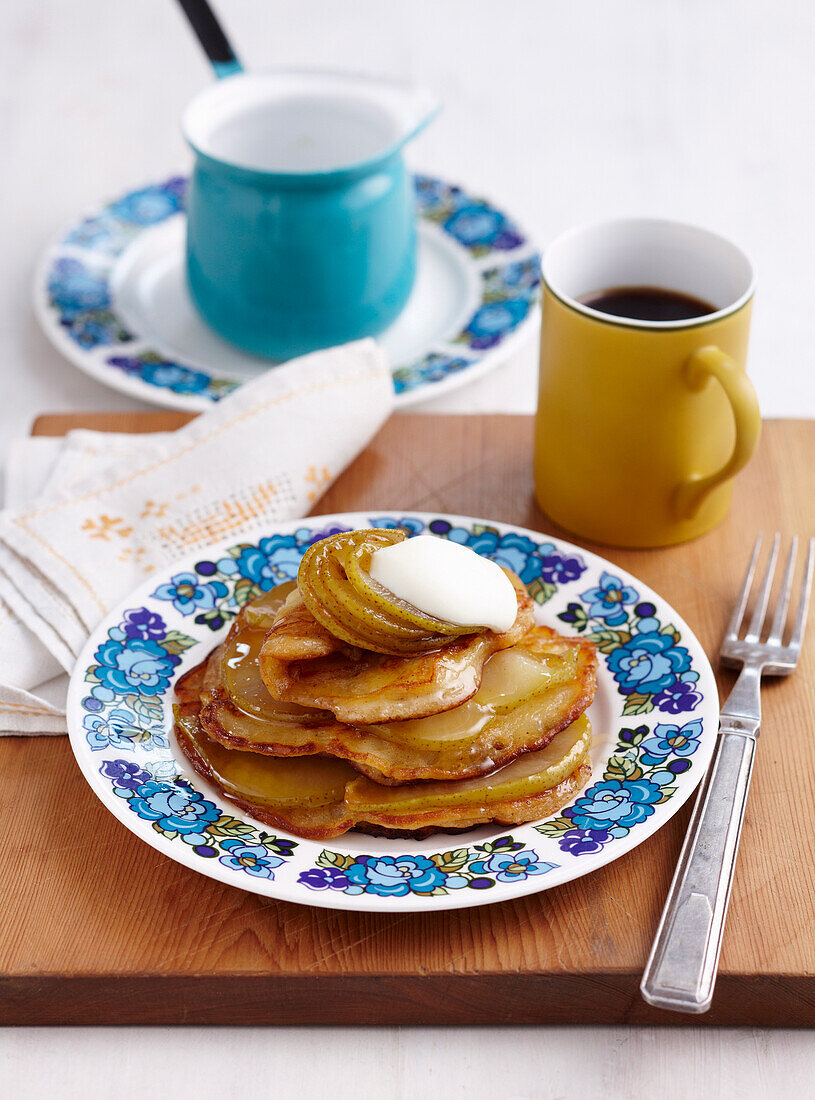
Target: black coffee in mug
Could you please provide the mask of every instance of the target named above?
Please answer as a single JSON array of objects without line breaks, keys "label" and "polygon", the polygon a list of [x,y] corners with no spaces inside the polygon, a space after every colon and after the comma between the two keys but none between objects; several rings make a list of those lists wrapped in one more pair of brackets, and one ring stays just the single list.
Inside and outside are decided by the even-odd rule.
[{"label": "black coffee in mug", "polygon": [[613,316],[635,320],[658,322],[681,321],[705,316],[715,312],[717,307],[699,298],[676,291],[652,286],[623,286],[595,292],[578,299],[581,303],[597,311]]}]

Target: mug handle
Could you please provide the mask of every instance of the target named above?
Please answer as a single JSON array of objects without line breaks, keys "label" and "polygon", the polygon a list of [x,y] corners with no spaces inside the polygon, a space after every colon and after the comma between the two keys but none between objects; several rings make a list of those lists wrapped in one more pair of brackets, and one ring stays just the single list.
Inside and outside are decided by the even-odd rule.
[{"label": "mug handle", "polygon": [[736,431],[736,440],[731,456],[720,470],[711,475],[693,474],[678,486],[674,500],[674,511],[680,519],[692,519],[712,489],[735,476],[747,463],[755,451],[761,433],[761,417],[755,389],[746,374],[734,360],[714,345],[698,348],[689,356],[684,366],[684,378],[691,391],[700,392],[711,376],[718,380],[724,390],[733,411]]}]

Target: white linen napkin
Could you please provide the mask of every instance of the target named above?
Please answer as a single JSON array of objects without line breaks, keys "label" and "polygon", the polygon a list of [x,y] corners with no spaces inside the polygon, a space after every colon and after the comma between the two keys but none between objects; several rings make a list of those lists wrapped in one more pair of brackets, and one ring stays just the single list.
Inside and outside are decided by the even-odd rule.
[{"label": "white linen napkin", "polygon": [[304,516],[337,475],[370,440],[393,409],[392,379],[384,355],[373,341],[367,340],[312,354],[264,373],[176,432],[135,435],[74,431],[63,440],[23,440],[12,448],[7,459],[7,508],[0,513],[0,734],[65,733],[64,702],[67,677],[88,635],[110,609],[156,568],[228,536],[239,539],[260,524]]}]

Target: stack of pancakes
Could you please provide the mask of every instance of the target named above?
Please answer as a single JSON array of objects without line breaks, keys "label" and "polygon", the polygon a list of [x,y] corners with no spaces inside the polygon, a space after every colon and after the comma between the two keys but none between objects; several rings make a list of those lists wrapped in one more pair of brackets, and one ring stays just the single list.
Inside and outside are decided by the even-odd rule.
[{"label": "stack of pancakes", "polygon": [[492,821],[508,824],[541,819],[559,810],[589,779],[590,724],[584,713],[595,693],[595,647],[535,624],[531,600],[521,581],[511,573],[519,608],[514,625],[503,634],[482,630],[453,637],[427,651],[398,656],[366,649],[333,635],[312,613],[295,581],[280,586],[244,606],[223,644],[177,683],[176,736],[193,767],[225,796],[259,820],[304,837],[324,839],[355,829],[369,833],[420,837],[438,830],[461,830]]}]

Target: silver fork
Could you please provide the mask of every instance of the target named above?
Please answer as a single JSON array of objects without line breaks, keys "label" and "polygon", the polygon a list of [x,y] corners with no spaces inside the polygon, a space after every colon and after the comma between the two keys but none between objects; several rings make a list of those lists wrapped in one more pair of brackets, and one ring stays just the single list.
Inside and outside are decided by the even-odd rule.
[{"label": "silver fork", "polygon": [[741,666],[742,671],[721,710],[720,729],[711,765],[699,794],[640,988],[643,998],[651,1005],[680,1012],[703,1013],[711,1006],[723,932],[761,720],[760,693],[761,675],[787,675],[794,671],[800,654],[815,563],[815,538],[810,541],[794,622],[787,644],[783,640],[794,575],[798,538],[792,539],[777,604],[767,638],[761,640],[781,538],[776,533],[747,633],[739,638],[760,551],[761,535],[756,539],[749,566],[721,648],[722,664]]}]

